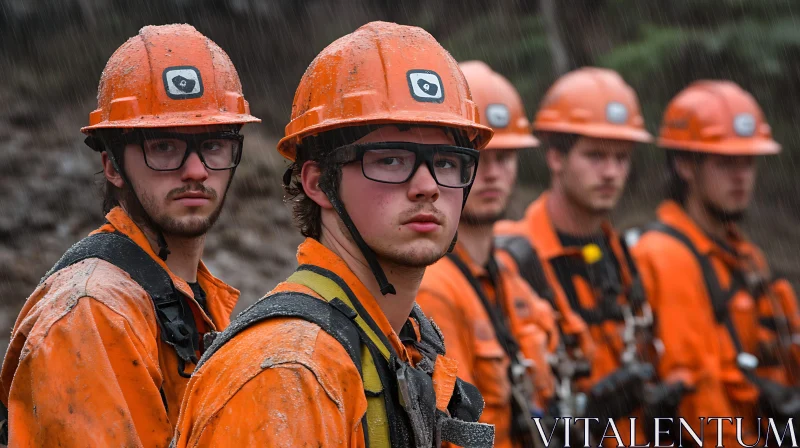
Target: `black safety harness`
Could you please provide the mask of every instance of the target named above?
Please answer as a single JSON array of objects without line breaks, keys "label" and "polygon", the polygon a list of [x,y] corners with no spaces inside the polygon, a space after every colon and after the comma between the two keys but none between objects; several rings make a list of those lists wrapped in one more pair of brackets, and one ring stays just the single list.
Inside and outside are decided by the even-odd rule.
[{"label": "black safety harness", "polygon": [[[280,292],[265,297],[238,315],[206,351],[198,364],[198,370],[223,346],[247,328],[270,319],[282,317],[298,318],[317,325],[341,344],[364,380],[367,399],[382,397],[386,417],[379,419],[389,425],[390,447],[419,447],[440,446],[442,441],[465,447],[493,447],[494,426],[476,423],[483,409],[483,400],[475,386],[458,379],[448,407],[449,415],[437,409],[432,377],[436,357],[445,354],[443,337],[437,328],[415,304],[410,317],[418,322],[420,337],[418,341],[412,322],[408,320],[398,336],[402,342],[412,344],[424,357],[415,367],[401,361],[384,334],[363,307],[347,284],[333,272],[314,265],[301,265],[288,281],[292,283],[298,274],[310,274],[334,283],[334,290],[343,292],[344,297],[327,297],[317,279],[302,283],[321,295],[325,300],[299,292]],[[381,384],[377,390],[370,390],[366,385],[367,369],[376,370]],[[362,421],[367,446],[380,446],[386,444],[368,439],[372,432],[367,414]],[[388,359],[383,355],[379,343],[391,351]],[[366,362],[365,356],[372,361]]]},{"label": "black safety harness", "polygon": [[[200,336],[191,310],[184,295],[176,289],[168,273],[143,249],[128,237],[118,232],[106,232],[92,235],[81,240],[71,247],[41,280],[40,284],[62,269],[87,259],[100,259],[112,264],[129,274],[131,278],[145,290],[152,300],[160,330],[160,339],[175,349],[178,359],[178,373],[187,379],[192,374],[184,371],[187,363],[197,364],[198,360],[196,354],[200,349]],[[7,408],[0,402],[0,443],[7,443]],[[169,409],[163,387],[160,391],[165,409]]]},{"label": "black safety harness", "polygon": [[[668,235],[683,244],[692,254],[700,266],[706,288],[710,298],[716,322],[725,326],[737,354],[736,362],[739,369],[746,378],[760,390],[760,409],[773,417],[785,420],[800,415],[800,392],[795,388],[786,387],[756,374],[756,368],[760,365],[768,365],[760,361],[759,356],[747,352],[744,348],[729,311],[729,302],[741,290],[749,291],[756,300],[766,291],[768,282],[761,282],[755,289],[749,286],[744,273],[739,269],[731,269],[731,283],[727,289],[723,289],[709,257],[701,253],[687,235],[677,229],[662,222],[657,221],[646,225],[642,232],[654,231]],[[774,327],[774,319],[761,319],[759,323],[769,328],[771,322]]]},{"label": "black safety harness", "polygon": [[541,447],[541,441],[532,417],[541,416],[534,402],[534,390],[528,367],[520,350],[519,344],[507,324],[506,312],[503,310],[504,296],[503,286],[499,277],[499,267],[494,257],[490,257],[486,267],[489,279],[495,291],[496,300],[494,304],[488,299],[480,282],[471,272],[467,264],[454,253],[450,253],[446,256],[460,271],[478,297],[492,324],[497,340],[510,360],[508,371],[508,376],[512,390],[511,402],[512,414],[511,428],[513,440],[526,448]]},{"label": "black safety harness", "polygon": [[[628,265],[632,283],[624,290],[627,304],[623,307],[616,301],[622,291],[620,281],[614,282],[601,272],[592,272],[597,266],[588,266],[583,259],[572,255],[567,255],[551,260],[559,282],[570,303],[570,307],[578,313],[588,325],[597,325],[610,320],[626,323],[623,337],[626,347],[619,357],[623,368],[609,375],[593,386],[588,395],[587,409],[580,410],[571,384],[577,379],[591,375],[591,363],[583,356],[574,357],[579,342],[574,335],[567,335],[561,332],[562,342],[556,354],[558,361],[553,367],[559,382],[556,392],[558,400],[556,412],[564,416],[573,416],[577,414],[602,415],[606,412],[616,418],[630,413],[642,400],[636,393],[616,394],[623,398],[609,401],[606,397],[612,384],[618,390],[628,389],[650,379],[654,373],[653,367],[637,360],[635,350],[636,345],[635,334],[652,331],[652,319],[639,276],[624,240],[619,240],[625,260],[615,260],[616,266],[623,261]],[[522,236],[500,236],[495,239],[496,248],[507,252],[514,260],[521,275],[540,296],[546,300],[557,310],[555,291],[548,281],[541,260],[528,239]],[[580,302],[571,278],[572,272],[578,272],[587,278],[593,286],[600,290],[601,297],[597,306],[587,310]]]}]

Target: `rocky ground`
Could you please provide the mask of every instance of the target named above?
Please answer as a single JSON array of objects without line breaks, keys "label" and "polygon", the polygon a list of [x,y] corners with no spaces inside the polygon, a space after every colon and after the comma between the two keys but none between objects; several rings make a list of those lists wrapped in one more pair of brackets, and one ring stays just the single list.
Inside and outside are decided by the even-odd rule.
[{"label": "rocky ground", "polygon": [[[14,101],[9,92],[0,92],[0,127],[0,298],[0,353],[4,353],[11,328],[22,304],[43,275],[69,246],[102,223],[100,191],[101,180],[99,156],[83,145],[79,129],[92,105],[91,98],[66,110],[42,112],[31,105]],[[243,299],[237,311],[260,297],[293,270],[295,249],[301,238],[291,225],[291,215],[282,201],[281,176],[286,165],[275,151],[275,139],[260,134],[257,127],[246,129],[245,158],[237,173],[222,216],[208,236],[204,259],[213,273],[242,290]],[[798,285],[800,281],[800,206],[797,199],[800,189],[796,178],[799,167],[790,152],[762,166],[762,179],[756,203],[746,225],[747,230],[769,255],[776,269],[785,273]],[[648,221],[659,196],[661,164],[647,157],[637,161],[637,171],[615,218],[621,228]],[[516,193],[510,216],[519,217],[526,204],[538,194],[544,177],[539,157],[528,155],[524,161],[520,174],[528,180]]]}]

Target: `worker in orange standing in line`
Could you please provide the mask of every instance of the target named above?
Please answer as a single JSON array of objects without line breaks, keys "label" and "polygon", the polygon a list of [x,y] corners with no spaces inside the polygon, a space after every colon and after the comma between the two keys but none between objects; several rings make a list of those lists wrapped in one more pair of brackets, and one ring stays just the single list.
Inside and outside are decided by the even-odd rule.
[{"label": "worker in orange standing in line", "polygon": [[[778,153],[782,147],[771,138],[770,129],[755,99],[732,81],[698,81],[679,93],[666,108],[657,146],[668,151],[668,168],[671,176],[668,197],[657,209],[658,221],[650,225],[633,249],[653,308],[662,323],[658,333],[666,348],[658,369],[666,380],[693,389],[684,395],[675,413],[690,422],[698,435],[704,425],[706,445],[716,446],[717,425],[698,423],[698,417],[744,417],[745,443],[754,443],[758,437],[754,416],[775,417],[782,432],[788,418],[800,415],[798,391],[798,346],[800,323],[794,292],[788,282],[772,273],[762,252],[743,235],[738,225],[751,201],[759,157]],[[724,423],[724,444],[737,445],[734,424]]]},{"label": "worker in orange standing in line", "polygon": [[[540,296],[549,299],[558,315],[566,356],[560,359],[557,369],[569,363],[584,369],[571,368],[560,373],[560,416],[598,418],[600,422],[590,422],[589,426],[596,440],[603,436],[609,418],[615,419],[622,440],[627,446],[633,442],[628,418],[642,405],[646,381],[652,376],[653,367],[639,356],[649,344],[649,310],[634,266],[623,243],[608,221],[608,215],[619,201],[629,173],[632,153],[637,144],[651,142],[651,135],[645,130],[636,94],[617,73],[607,69],[583,68],[562,76],[546,93],[533,125],[534,132],[542,141],[551,178],[551,188],[528,207],[524,217],[519,222],[501,221],[494,230],[503,237],[498,243],[516,262],[524,276]],[[635,435],[636,443],[645,441],[644,430]],[[582,406],[578,394],[586,395],[586,405]]]},{"label": "worker in orange standing in line", "polygon": [[555,350],[558,338],[553,312],[549,305],[537,296],[517,273],[498,261],[493,253],[493,226],[504,214],[516,180],[518,149],[537,147],[539,143],[531,134],[520,96],[509,81],[482,62],[470,61],[459,64],[481,113],[481,122],[496,131],[489,144],[481,151],[478,171],[458,227],[458,242],[453,253],[426,269],[416,302],[440,327],[445,339],[448,356],[458,361],[459,377],[477,386],[484,398],[486,405],[481,421],[495,425],[495,447],[530,447],[539,436],[532,418],[548,402],[554,391],[554,383],[548,360],[548,349]]},{"label": "worker in orange standing in line", "polygon": [[419,28],[374,21],[332,43],[315,58],[300,81],[285,137],[278,143],[278,151],[293,163],[284,177],[301,232],[308,238],[298,247],[298,270],[255,305],[238,316],[207,353],[193,377],[182,408],[176,436],[176,447],[214,446],[327,447],[431,447],[445,442],[480,447],[493,444],[493,426],[476,422],[484,405],[476,388],[456,378],[457,364],[445,355],[441,334],[414,303],[425,268],[444,256],[453,243],[461,210],[477,169],[478,151],[491,138],[492,130],[478,123],[478,112],[458,65],[430,34]]},{"label": "worker in orange standing in line", "polygon": [[216,221],[242,153],[241,125],[261,121],[250,115],[235,68],[223,50],[189,25],[145,26],[111,56],[100,80],[97,109],[89,115],[89,125],[83,128],[88,146],[102,154],[103,172],[107,181],[104,204],[106,223],[67,252],[27,300],[15,324],[0,376],[0,401],[7,406],[10,447],[82,447],[87,446],[168,447],[188,379],[205,346],[204,338],[227,326],[239,292],[212,276],[201,260],[206,233]]}]

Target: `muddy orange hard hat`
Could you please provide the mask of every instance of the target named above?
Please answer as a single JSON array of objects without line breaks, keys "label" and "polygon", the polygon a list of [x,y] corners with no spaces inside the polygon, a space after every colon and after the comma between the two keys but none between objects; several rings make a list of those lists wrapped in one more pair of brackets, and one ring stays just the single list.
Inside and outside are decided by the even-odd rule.
[{"label": "muddy orange hard hat", "polygon": [[669,149],[729,155],[758,155],[777,154],[782,147],[772,139],[771,128],[766,122],[761,109],[753,97],[736,84],[729,81],[698,81],[681,91],[669,104],[665,112],[657,146]]},{"label": "muddy orange hard hat", "polygon": [[289,160],[295,160],[297,144],[307,137],[338,128],[378,124],[411,124],[441,126],[463,131],[476,148],[484,146],[491,138],[492,130],[478,123],[478,110],[471,98],[467,84],[455,60],[429,33],[420,28],[384,22],[371,22],[330,44],[312,61],[302,78],[295,94],[290,123],[285,127],[285,137],[278,143],[278,151]]},{"label": "muddy orange hard hat", "polygon": [[645,129],[636,93],[614,70],[586,67],[565,74],[554,83],[547,92],[536,115],[533,127],[536,132],[549,132],[575,134],[589,137],[647,143],[652,141],[652,136]]},{"label": "muddy orange hard hat", "polygon": [[98,108],[89,114],[89,125],[80,130],[85,133],[104,128],[144,128],[253,123],[261,121],[250,114],[248,102],[243,97],[241,84],[236,70],[226,53],[216,44],[189,25],[166,25],[162,26],[146,26],[119,48],[110,58],[102,74],[98,90]]},{"label": "muddy orange hard hat", "polygon": [[490,127],[494,130],[494,135],[485,149],[509,149],[530,148],[539,146],[539,141],[531,134],[529,121],[526,116],[521,97],[512,84],[503,76],[495,72],[486,64],[480,61],[468,61],[458,64],[462,71],[469,85],[473,100],[477,105],[480,111],[480,123]]}]

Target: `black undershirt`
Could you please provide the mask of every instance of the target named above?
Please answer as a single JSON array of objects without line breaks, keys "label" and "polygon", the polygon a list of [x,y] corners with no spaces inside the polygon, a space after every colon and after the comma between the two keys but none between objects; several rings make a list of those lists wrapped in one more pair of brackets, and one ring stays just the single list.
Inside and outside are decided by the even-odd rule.
[{"label": "black undershirt", "polygon": [[593,266],[594,271],[606,279],[611,284],[620,285],[619,266],[605,234],[601,233],[589,236],[576,236],[558,232],[558,237],[563,247],[572,247],[581,249],[588,245],[593,244],[597,245],[601,250],[602,258],[595,263],[598,266]]},{"label": "black undershirt", "polygon": [[198,282],[190,283],[192,282],[187,282],[191,289],[194,295],[195,301],[199,304],[203,311],[208,314],[207,305],[207,300],[206,295],[202,288]]}]

